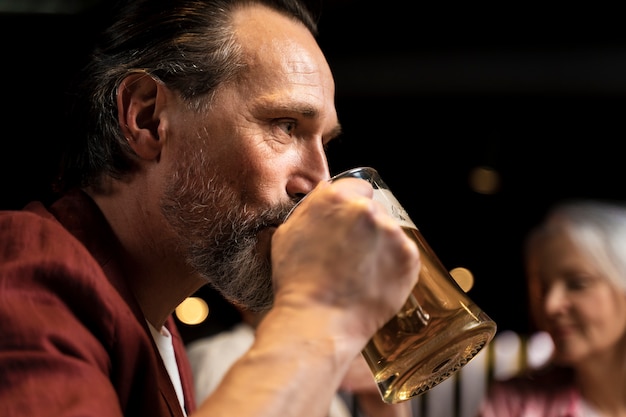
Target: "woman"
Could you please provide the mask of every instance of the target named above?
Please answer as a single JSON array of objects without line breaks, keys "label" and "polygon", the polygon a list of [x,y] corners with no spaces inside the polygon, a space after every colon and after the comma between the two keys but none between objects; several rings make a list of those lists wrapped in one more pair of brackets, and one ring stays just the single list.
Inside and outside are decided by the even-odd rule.
[{"label": "woman", "polygon": [[530,312],[538,329],[549,333],[554,344],[554,351],[550,361],[544,366],[508,380],[494,382],[477,415],[484,417],[626,417],[626,206],[601,201],[572,201],[555,206],[543,222],[529,234],[526,249],[526,270],[529,293]]}]

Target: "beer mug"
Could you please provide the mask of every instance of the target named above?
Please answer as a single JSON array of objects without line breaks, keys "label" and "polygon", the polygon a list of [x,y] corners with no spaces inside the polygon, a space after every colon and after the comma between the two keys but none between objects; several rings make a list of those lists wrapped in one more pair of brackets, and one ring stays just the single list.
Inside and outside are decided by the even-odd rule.
[{"label": "beer mug", "polygon": [[400,224],[406,233],[416,244],[420,252],[422,265],[418,282],[401,310],[374,335],[362,352],[372,372],[384,402],[396,403],[408,400],[429,390],[457,372],[491,341],[496,332],[496,323],[469,298],[443,265],[399,202],[373,167],[358,167],[333,176],[331,181],[348,177],[356,177],[368,181],[374,188],[374,199],[382,203],[388,211]]}]

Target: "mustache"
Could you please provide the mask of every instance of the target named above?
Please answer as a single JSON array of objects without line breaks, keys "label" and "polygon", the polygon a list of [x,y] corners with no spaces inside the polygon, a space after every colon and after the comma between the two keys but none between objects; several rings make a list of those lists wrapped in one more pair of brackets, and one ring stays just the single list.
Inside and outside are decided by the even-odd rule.
[{"label": "mustache", "polygon": [[281,203],[265,209],[252,219],[252,229],[257,231],[268,227],[277,227],[283,223],[291,212],[297,205],[297,201],[296,200],[286,203]]}]

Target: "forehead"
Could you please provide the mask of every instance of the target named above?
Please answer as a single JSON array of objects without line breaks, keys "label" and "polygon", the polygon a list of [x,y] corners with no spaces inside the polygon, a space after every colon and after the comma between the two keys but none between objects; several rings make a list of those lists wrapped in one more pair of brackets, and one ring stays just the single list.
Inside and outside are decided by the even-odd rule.
[{"label": "forehead", "polygon": [[262,5],[254,4],[241,7],[233,12],[233,27],[236,40],[241,49],[245,69],[240,72],[235,83],[230,83],[228,88],[241,106],[254,113],[273,107],[277,109],[304,109],[307,114],[315,115],[333,126],[337,124],[337,117],[334,105],[334,80],[328,64],[312,33],[300,22]]},{"label": "forehead", "polygon": [[290,81],[305,83],[318,83],[331,76],[326,60],[314,37],[302,23],[262,5],[246,5],[233,12],[233,27],[238,43],[241,47],[244,59],[249,68],[248,73],[254,74],[255,81],[271,74],[272,76],[281,75],[294,79]]},{"label": "forehead", "polygon": [[589,259],[586,252],[576,245],[569,235],[565,233],[559,232],[545,235],[535,240],[529,250],[527,260],[530,267],[535,270],[539,269],[545,272],[550,271],[561,271],[564,269],[569,269],[581,267],[589,264]]},{"label": "forehead", "polygon": [[242,5],[233,10],[232,17],[233,27],[237,36],[246,44],[254,45],[254,41],[258,41],[258,45],[273,40],[280,40],[283,38],[297,37],[303,33],[313,38],[313,36],[303,23],[292,17],[275,10],[267,6],[260,4],[251,3]]}]

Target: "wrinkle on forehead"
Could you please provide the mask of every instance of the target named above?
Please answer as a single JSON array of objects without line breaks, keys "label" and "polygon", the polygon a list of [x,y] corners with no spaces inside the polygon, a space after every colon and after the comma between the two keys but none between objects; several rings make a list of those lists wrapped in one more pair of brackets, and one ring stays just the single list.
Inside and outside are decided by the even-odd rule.
[{"label": "wrinkle on forehead", "polygon": [[[328,88],[324,80],[333,79],[327,62],[314,37],[302,23],[278,13],[264,6],[258,5],[253,5],[242,8],[235,12],[233,19],[236,34],[246,58],[251,73],[254,73],[255,82],[261,81],[266,77],[274,77],[283,76],[287,78],[281,81],[304,85],[313,85]],[[335,93],[333,87],[330,93]]]},{"label": "wrinkle on forehead", "polygon": [[323,121],[323,129],[327,137],[336,134],[339,130],[334,101],[335,86],[331,71],[325,57],[312,33],[302,23],[261,5],[249,5],[236,10],[233,15],[233,27],[236,40],[239,44],[246,66],[245,70],[241,71],[234,82],[229,82],[222,93],[231,95],[230,105],[238,107],[234,111],[251,121],[277,115],[298,113],[307,119]]}]

